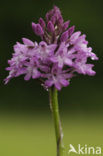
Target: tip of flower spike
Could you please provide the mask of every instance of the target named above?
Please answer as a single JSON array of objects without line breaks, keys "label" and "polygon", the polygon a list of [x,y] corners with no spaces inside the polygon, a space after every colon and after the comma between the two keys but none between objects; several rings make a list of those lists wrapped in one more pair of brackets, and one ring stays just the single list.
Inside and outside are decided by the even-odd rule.
[{"label": "tip of flower spike", "polygon": [[59,9],[59,6],[58,8],[55,4],[53,7],[53,9]]},{"label": "tip of flower spike", "polygon": [[61,12],[59,8],[59,6],[58,8],[55,4],[53,8],[56,13],[61,14]]},{"label": "tip of flower spike", "polygon": [[57,23],[58,22],[59,23],[63,21],[63,18],[62,18],[60,9],[56,6],[54,6],[53,9],[48,12],[47,12],[46,16],[46,20],[47,22],[51,20],[53,24]]}]

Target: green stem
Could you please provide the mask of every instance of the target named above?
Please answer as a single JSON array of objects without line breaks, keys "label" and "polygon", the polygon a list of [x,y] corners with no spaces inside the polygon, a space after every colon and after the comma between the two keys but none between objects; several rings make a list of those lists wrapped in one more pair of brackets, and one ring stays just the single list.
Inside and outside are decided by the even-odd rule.
[{"label": "green stem", "polygon": [[54,87],[52,87],[49,92],[50,94],[50,105],[53,116],[55,128],[56,139],[57,149],[57,156],[63,156],[64,154],[63,155],[64,151],[63,136],[63,134],[61,124],[59,113],[58,100],[58,93],[56,88]]}]

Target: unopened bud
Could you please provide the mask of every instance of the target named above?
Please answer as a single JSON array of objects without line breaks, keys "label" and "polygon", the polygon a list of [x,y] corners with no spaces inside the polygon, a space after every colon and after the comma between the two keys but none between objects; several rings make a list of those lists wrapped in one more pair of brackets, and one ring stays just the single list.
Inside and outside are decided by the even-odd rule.
[{"label": "unopened bud", "polygon": [[47,27],[48,31],[53,33],[55,30],[53,23],[50,21],[49,20]]},{"label": "unopened bud", "polygon": [[40,24],[38,24],[32,23],[32,28],[35,34],[39,36],[42,36],[44,33],[44,31]]},{"label": "unopened bud", "polygon": [[70,37],[73,33],[75,29],[75,26],[73,26],[69,28],[68,33]]},{"label": "unopened bud", "polygon": [[63,25],[63,29],[64,31],[69,27],[70,21],[66,21]]},{"label": "unopened bud", "polygon": [[68,38],[69,37],[68,32],[67,30],[66,32],[64,32],[61,36],[60,40],[61,42],[65,42]]},{"label": "unopened bud", "polygon": [[39,20],[39,24],[40,24],[42,28],[45,28],[45,22],[41,17]]}]

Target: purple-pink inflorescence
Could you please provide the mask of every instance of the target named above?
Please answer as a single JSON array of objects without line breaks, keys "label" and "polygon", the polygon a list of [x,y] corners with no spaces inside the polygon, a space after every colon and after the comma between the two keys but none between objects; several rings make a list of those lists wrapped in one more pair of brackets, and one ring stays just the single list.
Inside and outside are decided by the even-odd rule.
[{"label": "purple-pink inflorescence", "polygon": [[87,47],[88,43],[85,38],[86,38],[86,35],[81,35],[81,31],[75,32],[74,33],[75,27],[76,26],[69,27],[70,21],[64,22],[64,21],[59,8],[55,6],[54,7],[54,8],[46,14],[46,23],[41,17],[38,24],[32,23],[32,28],[35,34],[41,37],[42,41],[38,44],[37,42],[33,42],[28,39],[24,38],[22,39],[23,43],[24,44],[22,44],[18,42],[14,46],[14,52],[12,58],[8,62],[10,66],[5,69],[9,71],[9,75],[5,80],[6,85],[12,77],[17,77],[23,74],[25,75],[24,79],[29,80],[30,78],[35,79],[39,79],[42,84],[45,88],[49,88],[53,86],[54,85],[59,91],[63,87],[69,86],[70,80],[74,75],[74,73],[84,74],[85,75],[87,74],[91,76],[95,74],[95,70],[92,70],[93,65],[87,63],[87,59],[90,58],[93,60],[98,60],[98,57],[92,52],[92,48],[91,47]]}]

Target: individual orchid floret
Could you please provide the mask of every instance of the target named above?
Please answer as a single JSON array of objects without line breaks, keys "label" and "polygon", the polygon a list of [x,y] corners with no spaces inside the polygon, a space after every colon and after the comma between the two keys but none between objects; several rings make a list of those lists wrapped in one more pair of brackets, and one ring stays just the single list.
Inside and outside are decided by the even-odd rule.
[{"label": "individual orchid floret", "polygon": [[57,46],[56,44],[47,45],[44,41],[41,41],[39,44],[38,48],[35,50],[38,58],[39,59],[43,62],[48,63],[47,60],[50,60],[50,58],[53,54],[54,56],[54,52]]},{"label": "individual orchid floret", "polygon": [[70,79],[73,75],[70,73],[71,74],[67,73],[68,72],[64,70],[63,72],[62,69],[58,68],[57,66],[53,66],[50,74],[47,74],[46,77],[48,78],[45,82],[45,86],[48,87],[52,87],[54,85],[58,90],[62,90],[60,89],[64,86],[65,87],[69,85],[69,83],[68,79]]},{"label": "individual orchid floret", "polygon": [[72,65],[72,59],[71,59],[69,54],[68,53],[68,48],[65,44],[65,42],[62,42],[59,48],[55,54],[55,55],[51,57],[51,61],[58,64],[58,68],[62,68],[66,65],[68,65],[70,68]]},{"label": "individual orchid floret", "polygon": [[25,64],[24,64],[26,67],[23,74],[25,74],[24,80],[30,80],[30,78],[35,79],[40,78],[41,74],[38,69],[38,64],[39,64],[37,59],[34,57],[35,58],[31,58],[30,61],[31,62],[25,62]]}]

